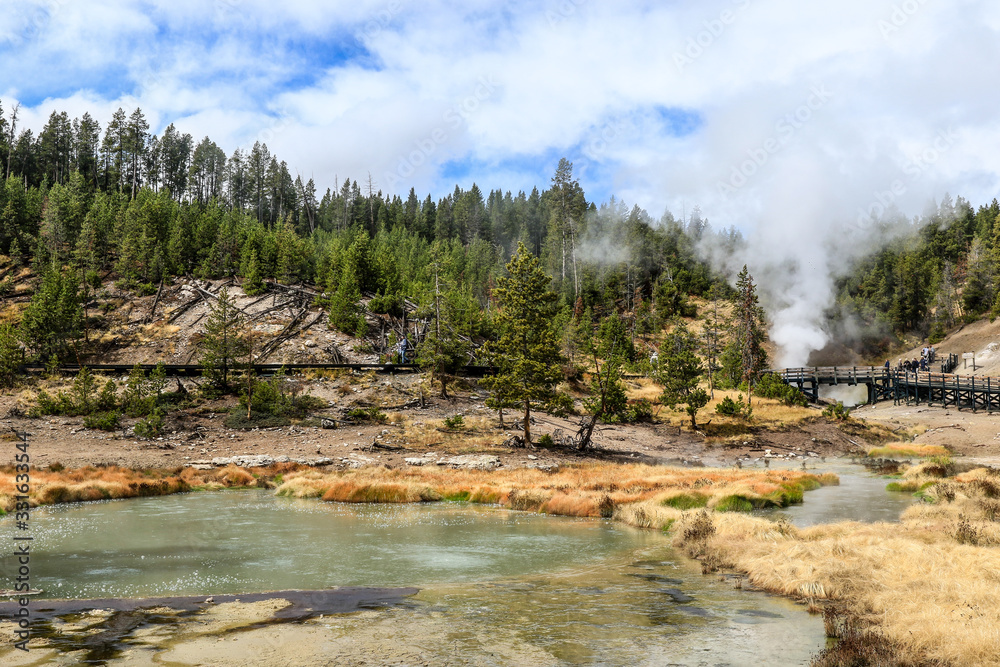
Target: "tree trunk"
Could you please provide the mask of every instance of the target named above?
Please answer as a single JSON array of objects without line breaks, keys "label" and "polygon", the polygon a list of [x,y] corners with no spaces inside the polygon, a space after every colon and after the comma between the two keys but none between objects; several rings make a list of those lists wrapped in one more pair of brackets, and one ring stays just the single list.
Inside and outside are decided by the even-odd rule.
[{"label": "tree trunk", "polygon": [[531,445],[530,434],[530,401],[526,398],[524,402],[524,417],[523,428],[525,444],[527,446]]}]

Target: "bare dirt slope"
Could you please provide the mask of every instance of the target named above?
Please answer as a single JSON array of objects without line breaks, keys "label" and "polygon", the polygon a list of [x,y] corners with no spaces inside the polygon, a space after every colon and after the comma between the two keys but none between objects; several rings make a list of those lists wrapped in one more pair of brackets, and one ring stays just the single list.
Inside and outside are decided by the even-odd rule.
[{"label": "bare dirt slope", "polygon": [[[976,370],[973,370],[971,361],[964,363],[960,360],[956,373],[968,375],[1000,377],[1000,319],[993,322],[985,319],[962,327],[955,331],[934,347],[939,360],[950,353],[957,354],[961,360],[963,353],[975,353]],[[894,366],[899,359],[919,359],[926,342],[892,358],[891,361]]]},{"label": "bare dirt slope", "polygon": [[[244,314],[254,338],[259,363],[335,363],[340,362],[373,363],[378,361],[377,354],[358,352],[360,341],[330,328],[325,311],[313,304],[318,292],[307,288],[274,288],[268,294],[254,297],[245,295],[240,286],[223,281],[180,280],[163,287],[159,299],[154,295],[139,297],[106,284],[99,292],[97,303],[104,315],[105,330],[93,333],[97,339],[96,352],[89,360],[93,363],[115,364],[150,363],[186,364],[198,362],[197,344],[202,335],[216,296],[224,287]],[[380,331],[378,317],[373,315],[371,324],[374,331]]]}]

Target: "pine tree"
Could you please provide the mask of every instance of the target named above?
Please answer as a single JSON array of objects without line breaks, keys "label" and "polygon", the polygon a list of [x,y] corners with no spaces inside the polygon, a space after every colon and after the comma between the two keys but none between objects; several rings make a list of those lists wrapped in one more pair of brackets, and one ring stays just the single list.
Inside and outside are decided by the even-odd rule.
[{"label": "pine tree", "polygon": [[252,249],[248,263],[246,272],[242,286],[244,293],[249,296],[256,296],[261,294],[265,291],[266,287],[261,277],[258,257],[256,249]]},{"label": "pine tree", "polygon": [[474,310],[475,306],[472,296],[453,289],[445,293],[441,293],[440,276],[435,274],[434,319],[423,342],[419,346],[416,362],[423,369],[430,372],[432,381],[438,381],[441,385],[441,398],[448,398],[447,385],[459,368],[467,363],[471,349],[471,339],[475,332]]},{"label": "pine tree", "polygon": [[748,388],[747,406],[749,407],[752,388],[767,365],[768,357],[763,345],[766,340],[765,315],[759,303],[753,279],[745,264],[737,281],[730,341],[724,352],[722,360],[724,370],[734,384],[746,384]]},{"label": "pine tree", "polygon": [[667,335],[660,349],[654,371],[656,381],[663,387],[662,402],[673,410],[680,404],[685,404],[685,410],[690,417],[693,429],[697,428],[696,413],[709,402],[708,392],[698,386],[704,370],[701,361],[697,355],[698,343],[697,339],[683,323],[678,322],[671,333]]},{"label": "pine tree", "polygon": [[18,342],[16,328],[11,323],[0,325],[0,387],[13,387],[16,382],[19,365],[23,363],[23,352]]},{"label": "pine tree", "polygon": [[213,304],[205,327],[204,338],[200,341],[201,359],[205,376],[218,388],[227,390],[230,386],[230,374],[239,367],[246,364],[249,351],[248,334],[245,318],[229,295],[227,289],[223,288],[217,301]]},{"label": "pine tree", "polygon": [[531,402],[548,400],[560,378],[559,364],[561,360],[558,339],[552,327],[556,295],[549,289],[550,279],[541,268],[538,258],[530,254],[523,243],[519,243],[517,251],[506,266],[508,276],[498,278],[493,294],[501,305],[495,321],[500,337],[487,345],[498,366],[498,373],[488,380],[487,384],[505,400],[517,400],[523,407],[523,428],[525,444],[531,444],[530,423]]},{"label": "pine tree", "polygon": [[83,321],[83,313],[79,295],[79,286],[75,271],[63,272],[54,265],[48,267],[43,276],[41,285],[32,298],[22,317],[20,328],[21,337],[27,348],[39,358],[46,360],[52,358],[65,359],[81,336]]},{"label": "pine tree", "polygon": [[354,335],[361,336],[365,334],[367,327],[364,317],[360,313],[359,303],[361,296],[355,271],[351,262],[347,262],[341,270],[337,287],[330,301],[330,324],[341,331]]}]

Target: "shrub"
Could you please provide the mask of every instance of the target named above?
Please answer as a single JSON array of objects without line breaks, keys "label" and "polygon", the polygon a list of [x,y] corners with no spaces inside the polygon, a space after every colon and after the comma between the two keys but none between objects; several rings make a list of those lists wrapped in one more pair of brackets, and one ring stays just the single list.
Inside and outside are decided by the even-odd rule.
[{"label": "shrub", "polygon": [[565,417],[574,413],[575,407],[573,398],[568,394],[561,392],[557,392],[545,406],[545,411],[552,415],[559,417]]},{"label": "shrub", "polygon": [[546,433],[540,436],[536,444],[541,447],[551,448],[555,446],[555,442],[551,435]]},{"label": "shrub", "polygon": [[823,411],[823,416],[829,419],[837,421],[846,421],[850,416],[850,409],[845,407],[842,402],[838,401],[835,403],[827,406]]},{"label": "shrub", "polygon": [[444,419],[444,424],[447,428],[452,429],[460,429],[464,427],[464,418],[460,413],[455,415]]},{"label": "shrub", "polygon": [[766,398],[780,400],[785,406],[793,406],[808,407],[808,398],[801,391],[779,379],[777,375],[769,373],[762,376],[755,389],[757,395]]},{"label": "shrub", "polygon": [[134,427],[134,433],[136,437],[148,439],[156,437],[162,434],[163,430],[164,422],[163,416],[161,411],[157,410],[147,418],[139,421]]},{"label": "shrub", "polygon": [[288,417],[264,412],[258,413],[253,413],[248,419],[246,409],[236,405],[230,412],[224,420],[224,426],[231,429],[237,429],[248,430],[254,428],[270,428],[290,425],[291,421]]},{"label": "shrub", "polygon": [[116,411],[107,411],[84,416],[84,424],[85,428],[92,429],[101,430],[110,432],[116,430],[120,422],[120,414]]},{"label": "shrub", "polygon": [[387,415],[374,406],[370,408],[355,408],[350,410],[346,413],[346,417],[351,420],[358,421],[367,421],[379,423],[385,423],[387,420]]},{"label": "shrub", "polygon": [[630,400],[628,404],[628,409],[626,413],[628,423],[652,421],[652,405],[650,401],[646,399],[639,399],[635,400]]},{"label": "shrub", "polygon": [[743,403],[743,397],[741,393],[735,401],[729,396],[724,397],[722,401],[716,405],[716,412],[723,416],[740,417],[748,420],[752,414],[752,410],[747,405]]},{"label": "shrub", "polygon": [[404,301],[402,296],[394,294],[378,294],[369,301],[368,308],[371,313],[390,315],[396,317],[402,317],[404,312]]}]

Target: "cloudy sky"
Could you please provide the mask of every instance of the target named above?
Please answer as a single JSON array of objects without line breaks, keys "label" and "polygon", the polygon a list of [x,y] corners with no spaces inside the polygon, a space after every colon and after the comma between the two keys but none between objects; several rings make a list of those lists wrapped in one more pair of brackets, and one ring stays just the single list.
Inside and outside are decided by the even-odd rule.
[{"label": "cloudy sky", "polygon": [[5,0],[0,11],[0,96],[6,110],[22,104],[21,126],[39,130],[54,109],[78,116],[88,110],[105,124],[115,109],[142,107],[156,133],[172,122],[197,140],[208,135],[229,153],[259,140],[322,191],[345,177],[366,180],[368,172],[382,192],[445,195],[457,185],[514,191],[547,186],[560,157],[570,158],[589,199],[600,202],[613,195],[658,217],[666,208],[678,215],[698,205],[716,228],[737,225],[749,239],[746,255],[725,261],[752,266],[772,318],[772,337],[784,350],[781,361],[796,365],[825,343],[824,312],[833,302],[834,279],[858,256],[878,246],[869,221],[892,207],[912,216],[948,192],[980,205],[1000,195],[1000,4],[993,0],[841,0],[832,3],[791,0],[506,0],[283,0]]},{"label": "cloudy sky", "polygon": [[[716,225],[734,224],[748,230],[782,216],[810,230],[834,218],[859,220],[891,203],[912,214],[948,190],[981,204],[998,195],[999,143],[1000,3],[975,0],[846,0],[819,3],[788,0],[615,1],[286,0],[280,3],[261,0],[6,0],[0,13],[0,97],[7,112],[15,101],[22,104],[22,125],[39,130],[53,109],[77,116],[88,110],[104,124],[116,108],[142,107],[157,134],[170,122],[199,139],[207,134],[228,152],[261,139],[297,173],[314,178],[321,189],[344,177],[372,179],[385,192],[447,194],[456,184],[515,190],[547,185],[560,156],[569,157],[590,199],[601,201],[613,194],[658,216],[667,207],[679,214],[697,203]],[[770,231],[780,242],[788,230],[780,223]]]}]

